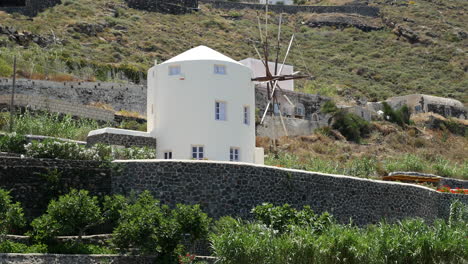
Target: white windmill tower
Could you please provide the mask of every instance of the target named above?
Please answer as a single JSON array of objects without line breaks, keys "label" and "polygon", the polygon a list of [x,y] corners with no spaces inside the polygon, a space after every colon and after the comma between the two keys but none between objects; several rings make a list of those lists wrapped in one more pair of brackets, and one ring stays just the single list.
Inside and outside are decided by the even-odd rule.
[{"label": "white windmill tower", "polygon": [[204,46],[198,46],[149,69],[148,74],[148,92],[147,99],[148,133],[157,139],[157,159],[204,159],[224,161],[235,161],[253,163],[263,163],[263,151],[255,149],[255,92],[251,78],[252,74],[249,68],[234,60],[214,50]]}]

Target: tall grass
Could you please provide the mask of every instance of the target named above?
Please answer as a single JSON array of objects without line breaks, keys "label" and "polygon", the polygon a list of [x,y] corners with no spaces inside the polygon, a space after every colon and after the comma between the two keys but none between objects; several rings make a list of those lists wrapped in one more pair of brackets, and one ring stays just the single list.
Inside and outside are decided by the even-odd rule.
[{"label": "tall grass", "polygon": [[388,173],[396,171],[410,171],[415,172],[430,173],[445,177],[459,178],[468,180],[468,160],[461,164],[452,162],[447,160],[442,157],[437,157],[433,160],[427,160],[419,156],[412,154],[407,154],[395,157],[391,157],[380,160],[375,159],[377,158],[367,156],[351,159],[345,162],[341,162],[333,160],[327,160],[319,158],[300,158],[294,154],[286,153],[279,153],[277,156],[268,155],[265,160],[265,164],[274,166],[318,172],[334,174],[340,174],[358,177],[370,178],[380,176],[386,176]]},{"label": "tall grass", "polygon": [[437,221],[432,225],[428,225],[422,220],[407,220],[394,224],[381,223],[363,228],[347,225],[334,224],[319,233],[306,226],[293,228],[290,233],[278,234],[264,225],[256,222],[246,223],[239,220],[231,219],[229,224],[223,223],[210,238],[214,252],[222,264],[264,263],[275,264],[309,264],[360,263],[373,264],[402,263],[465,263],[468,259],[468,227],[466,223],[460,222],[452,225],[442,220]]},{"label": "tall grass", "polygon": [[[48,136],[66,138],[76,140],[85,140],[89,131],[101,128],[101,127],[96,121],[88,119],[74,119],[69,115],[64,115],[48,113],[34,114],[27,111],[23,114],[15,116],[14,121],[14,127],[13,132],[20,134],[27,134]],[[10,118],[9,114],[5,113],[0,113],[0,130],[4,131],[8,131]]]}]

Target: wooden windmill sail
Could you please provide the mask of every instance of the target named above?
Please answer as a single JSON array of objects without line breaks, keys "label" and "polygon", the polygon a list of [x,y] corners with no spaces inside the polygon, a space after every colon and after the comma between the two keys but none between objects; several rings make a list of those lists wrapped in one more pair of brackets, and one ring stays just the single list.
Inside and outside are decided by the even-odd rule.
[{"label": "wooden windmill sail", "polygon": [[[264,123],[267,114],[271,105],[278,104],[278,92],[282,93],[290,104],[294,106],[292,102],[285,96],[280,86],[280,82],[285,81],[298,79],[309,78],[309,75],[301,75],[300,72],[295,72],[291,74],[282,74],[283,68],[291,50],[292,45],[294,41],[295,35],[293,34],[290,40],[283,60],[281,64],[279,64],[279,59],[281,48],[281,36],[282,14],[280,14],[278,27],[275,64],[273,72],[270,70],[269,63],[270,46],[268,39],[268,0],[265,6],[265,25],[264,34],[262,31],[262,27],[259,16],[257,16],[260,37],[260,41],[262,48],[263,54],[262,56],[255,44],[254,45],[254,49],[265,67],[265,76],[253,78],[251,80],[267,84],[268,102],[261,119],[260,124]],[[288,135],[287,129],[284,124],[282,113],[280,108],[279,112],[280,118],[285,134]]]}]

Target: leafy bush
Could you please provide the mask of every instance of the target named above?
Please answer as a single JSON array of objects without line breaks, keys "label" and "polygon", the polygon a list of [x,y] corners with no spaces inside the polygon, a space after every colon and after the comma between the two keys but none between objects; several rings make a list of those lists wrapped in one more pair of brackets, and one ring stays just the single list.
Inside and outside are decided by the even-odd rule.
[{"label": "leafy bush", "polygon": [[288,232],[294,226],[309,226],[314,230],[319,231],[331,224],[332,220],[331,216],[327,213],[317,216],[309,206],[304,206],[302,210],[299,211],[293,208],[289,204],[285,204],[282,206],[274,206],[269,203],[265,203],[255,207],[252,211],[258,221],[275,230],[281,233]]},{"label": "leafy bush", "polygon": [[133,204],[127,205],[121,212],[119,224],[113,233],[113,237],[112,242],[119,248],[124,251],[133,248],[138,248],[142,254],[149,254],[160,253],[164,259],[174,260],[177,256],[176,251],[185,235],[189,235],[192,241],[207,236],[210,219],[202,212],[198,206],[192,206],[178,205],[173,211],[166,206],[161,206],[158,200],[155,200],[147,190],[139,195],[137,201]]},{"label": "leafy bush", "polygon": [[6,240],[0,243],[0,253],[20,253],[24,254],[31,253],[47,253],[48,249],[46,245],[42,244],[36,244],[29,246],[25,244],[13,242],[11,241]]},{"label": "leafy bush", "polygon": [[81,238],[88,229],[102,222],[103,219],[100,208],[98,204],[98,198],[89,196],[89,192],[85,190],[72,190],[69,194],[59,197],[58,200],[52,200],[49,204],[45,214],[33,220],[31,224],[33,230],[29,233],[35,241],[50,243],[52,238],[58,235],[77,235]]},{"label": "leafy bush", "polygon": [[333,122],[332,127],[337,130],[350,141],[354,141],[358,143],[361,141],[362,137],[367,135],[370,131],[370,126],[369,122],[358,116],[352,113],[349,113],[344,110],[337,107],[333,101],[328,101],[322,106],[321,111],[324,113],[333,114]]},{"label": "leafy bush", "polygon": [[71,242],[67,242],[54,245],[48,247],[48,253],[61,254],[114,254],[117,252],[107,247],[90,244],[86,244],[79,242],[73,241]]},{"label": "leafy bush", "polygon": [[348,113],[343,110],[339,110],[334,117],[333,128],[338,130],[342,134],[346,137],[347,140],[354,141],[358,143],[361,141],[362,137],[366,136],[370,131],[370,127],[369,122],[356,115],[352,113]]},{"label": "leafy bush", "polygon": [[27,140],[25,136],[15,133],[10,133],[12,134],[8,134],[1,136],[0,137],[0,151],[5,152],[23,154],[25,153],[25,150],[24,145],[27,144]]},{"label": "leafy bush", "polygon": [[402,127],[406,125],[410,124],[410,116],[411,114],[409,109],[407,105],[404,105],[400,108],[396,110],[393,109],[387,102],[383,102],[383,110],[385,119],[393,123],[395,123]]},{"label": "leafy bush", "polygon": [[134,147],[121,149],[102,144],[97,144],[90,148],[86,148],[85,146],[72,142],[66,142],[50,139],[48,139],[41,142],[35,141],[26,145],[25,147],[26,151],[26,156],[36,158],[64,159],[69,160],[84,160],[107,161],[118,159],[155,159],[155,150],[147,147],[142,148]]},{"label": "leafy bush", "polygon": [[[0,236],[9,232],[14,233],[14,229],[23,227],[25,224],[25,220],[22,207],[19,202],[13,203],[9,192],[2,189],[0,189]],[[0,239],[1,242],[1,236]]]}]

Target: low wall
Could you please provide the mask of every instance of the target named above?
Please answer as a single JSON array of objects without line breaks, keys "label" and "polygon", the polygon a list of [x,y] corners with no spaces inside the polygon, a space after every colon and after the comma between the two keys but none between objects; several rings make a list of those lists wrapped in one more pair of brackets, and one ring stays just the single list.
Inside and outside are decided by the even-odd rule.
[{"label": "low wall", "polygon": [[[71,114],[69,115],[103,121],[110,122],[114,121],[114,111],[106,110],[90,106],[82,105],[83,104],[70,103],[63,100],[51,99],[46,97],[35,95],[30,95],[16,94],[14,100],[14,105],[17,107],[26,107],[33,110],[39,110],[53,112],[58,113]],[[0,95],[0,105],[3,105],[5,107],[9,107],[11,99],[11,95]]]},{"label": "low wall", "polygon": [[[306,6],[284,5],[269,5],[269,10],[274,12],[281,13],[288,13],[292,14],[301,12],[316,13],[353,13],[365,16],[378,17],[380,12],[380,8],[363,5],[354,5],[332,6]],[[211,4],[214,8],[227,9],[235,9],[239,10],[244,9],[265,10],[265,4],[253,4],[247,3],[227,2],[223,1],[203,0],[199,1]]]},{"label": "low wall", "polygon": [[100,264],[104,263],[113,264],[126,264],[130,263],[135,264],[156,264],[156,257],[152,256],[135,256],[113,255],[72,255],[50,254],[4,254],[0,253],[0,263],[19,264],[47,264],[51,263],[70,264]]},{"label": "low wall", "polygon": [[228,163],[205,161],[171,161],[156,160],[152,161],[115,161],[123,167],[120,173],[112,176],[112,190],[117,193],[128,194],[133,190],[140,192],[149,189],[155,197],[165,203],[173,205],[177,203],[198,204],[212,217],[217,218],[228,215],[246,218],[251,218],[250,209],[266,201],[279,205],[287,203],[295,207],[309,205],[317,212],[330,212],[341,222],[348,222],[350,218],[359,225],[374,223],[386,218],[390,222],[407,218],[419,217],[431,221],[437,218],[448,218],[450,203],[457,199],[468,205],[468,196],[454,194],[440,193],[428,188],[409,184],[387,182],[343,176],[239,163]]},{"label": "low wall", "polygon": [[51,159],[36,159],[12,157],[0,157],[0,188],[11,191],[14,200],[20,202],[25,210],[25,214],[29,218],[38,216],[44,212],[50,199],[57,197],[58,195],[67,193],[72,188],[89,190],[92,195],[108,195],[111,191],[111,182],[110,169],[103,167],[100,162],[88,161],[55,160]]}]

